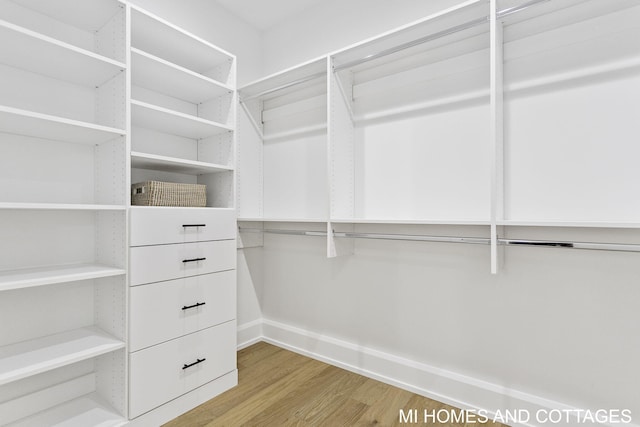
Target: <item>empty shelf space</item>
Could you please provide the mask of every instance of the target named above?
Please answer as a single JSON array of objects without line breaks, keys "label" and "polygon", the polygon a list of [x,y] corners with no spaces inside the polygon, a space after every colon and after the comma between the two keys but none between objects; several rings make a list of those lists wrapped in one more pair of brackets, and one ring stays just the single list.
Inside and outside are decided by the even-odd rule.
[{"label": "empty shelf space", "polygon": [[156,170],[189,174],[203,174],[230,171],[234,169],[223,165],[198,161],[188,160],[171,157],[135,152],[131,152],[131,163],[133,168]]},{"label": "empty shelf space", "polygon": [[24,269],[5,271],[0,271],[0,291],[33,287],[101,278],[124,275],[127,272],[123,269],[94,264],[80,264],[78,265],[70,265],[46,267]]},{"label": "empty shelf space", "polygon": [[0,385],[6,384],[44,372],[121,349],[125,347],[125,343],[95,327],[88,327],[6,346],[0,348]]},{"label": "empty shelf space", "polygon": [[101,85],[120,73],[126,68],[125,64],[40,34],[5,21],[0,21],[0,38],[2,42],[0,46],[0,57],[4,64],[75,84],[94,88]]},{"label": "empty shelf space", "polygon": [[201,139],[210,136],[231,131],[233,129],[225,125],[208,120],[160,107],[140,101],[132,100],[132,123],[137,126],[179,136],[195,139]]},{"label": "empty shelf space", "polygon": [[236,219],[239,222],[279,222],[302,223],[326,223],[327,221],[326,219],[314,218],[273,218],[266,217],[268,218],[260,217],[241,217]]},{"label": "empty shelf space", "polygon": [[6,427],[22,427],[45,426],[68,427],[85,427],[89,426],[110,427],[121,426],[126,424],[127,420],[95,393],[92,393],[69,401],[10,424]]},{"label": "empty shelf space", "polygon": [[230,93],[232,89],[214,80],[185,68],[167,61],[135,48],[131,48],[132,72],[132,81],[135,85],[196,104]]},{"label": "empty shelf space", "polygon": [[0,204],[0,210],[65,210],[98,211],[123,211],[127,209],[124,205],[112,205],[90,204],[69,204],[47,203],[19,203],[5,202]]},{"label": "empty shelf space", "polygon": [[82,143],[96,145],[127,134],[124,130],[63,118],[0,105],[0,132],[75,143]]},{"label": "empty shelf space", "polygon": [[131,43],[134,47],[199,73],[204,74],[221,65],[229,63],[235,59],[232,55],[216,47],[210,43],[179,28],[160,18],[132,5],[132,26]]}]

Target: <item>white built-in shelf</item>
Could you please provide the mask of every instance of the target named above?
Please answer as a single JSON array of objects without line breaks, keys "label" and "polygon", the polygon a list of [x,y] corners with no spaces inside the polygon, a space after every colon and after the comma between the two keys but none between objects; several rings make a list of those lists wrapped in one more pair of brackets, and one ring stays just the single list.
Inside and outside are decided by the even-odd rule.
[{"label": "white built-in shelf", "polygon": [[132,5],[132,24],[131,45],[136,48],[201,74],[206,74],[218,66],[233,61],[233,55],[196,36],[191,34],[161,18]]},{"label": "white built-in shelf", "polygon": [[190,115],[168,109],[151,104],[135,100],[131,100],[132,109],[132,125],[141,127],[179,136],[195,139],[200,139],[226,132],[232,131],[232,128],[222,124]]},{"label": "white built-in shelf", "polygon": [[546,220],[542,221],[538,220],[499,220],[496,225],[505,226],[538,227],[557,227],[580,228],[622,228],[635,229],[640,228],[640,222],[623,222],[601,221],[562,221]]},{"label": "white built-in shelf", "polygon": [[137,86],[143,87],[147,89],[196,104],[230,93],[233,89],[212,79],[135,48],[131,48],[132,83]]},{"label": "white built-in shelf", "polygon": [[87,280],[124,275],[127,272],[123,269],[94,264],[80,264],[78,265],[70,265],[46,267],[24,269],[5,271],[0,271],[0,291],[26,288]]},{"label": "white built-in shelf", "polygon": [[177,158],[137,152],[131,152],[131,164],[133,168],[146,169],[189,174],[204,174],[231,171],[234,169],[227,166],[204,162],[181,159]]},{"label": "white built-in shelf", "polygon": [[19,202],[15,203],[11,202],[0,202],[0,210],[61,210],[84,211],[123,211],[127,208],[123,205],[112,205],[90,204],[72,204],[50,203],[25,203]]},{"label": "white built-in shelf", "polygon": [[11,0],[12,2],[37,11],[42,14],[60,21],[87,32],[96,32],[104,27],[109,20],[118,13],[122,13],[123,5],[117,0],[93,0],[89,1],[65,0],[46,1],[36,0]]},{"label": "white built-in shelf", "polygon": [[377,224],[420,225],[478,225],[482,226],[486,225],[490,225],[490,220],[478,220],[454,219],[450,220],[446,219],[383,219],[347,218],[340,218],[338,219],[331,219],[331,223],[360,224]]},{"label": "white built-in shelf", "polygon": [[7,425],[7,427],[26,427],[45,426],[68,427],[85,427],[89,426],[106,427],[112,427],[123,426],[127,424],[127,420],[112,407],[95,393],[92,393],[56,406],[31,416]]},{"label": "white built-in shelf", "polygon": [[0,61],[4,64],[75,84],[93,88],[101,85],[120,73],[126,68],[125,64],[21,27],[5,21],[0,20]]},{"label": "white built-in shelf", "polygon": [[[95,327],[88,327],[6,346],[0,348],[0,385],[2,385],[84,360],[89,359],[124,348],[125,343]],[[73,309],[71,307],[61,309]]]},{"label": "white built-in shelf", "polygon": [[315,218],[282,218],[246,217],[237,218],[237,222],[268,222],[301,223],[324,223],[328,222],[327,219]]},{"label": "white built-in shelf", "polygon": [[44,114],[0,105],[0,132],[60,141],[95,145],[126,135],[125,130]]}]

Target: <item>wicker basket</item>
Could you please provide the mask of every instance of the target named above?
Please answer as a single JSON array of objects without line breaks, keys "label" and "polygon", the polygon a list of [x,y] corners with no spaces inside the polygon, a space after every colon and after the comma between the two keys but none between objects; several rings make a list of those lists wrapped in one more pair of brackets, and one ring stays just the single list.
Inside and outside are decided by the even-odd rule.
[{"label": "wicker basket", "polygon": [[174,183],[155,181],[147,181],[132,185],[132,205],[151,206],[197,207],[202,207],[206,206],[206,185]]}]

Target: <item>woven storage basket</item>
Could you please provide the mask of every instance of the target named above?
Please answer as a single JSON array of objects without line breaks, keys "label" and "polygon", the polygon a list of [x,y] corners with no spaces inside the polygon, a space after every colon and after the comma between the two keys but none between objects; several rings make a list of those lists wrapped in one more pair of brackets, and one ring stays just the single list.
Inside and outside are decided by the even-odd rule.
[{"label": "woven storage basket", "polygon": [[153,206],[195,207],[202,207],[206,206],[206,185],[194,184],[188,184],[153,181],[148,181],[132,185],[132,205]]}]

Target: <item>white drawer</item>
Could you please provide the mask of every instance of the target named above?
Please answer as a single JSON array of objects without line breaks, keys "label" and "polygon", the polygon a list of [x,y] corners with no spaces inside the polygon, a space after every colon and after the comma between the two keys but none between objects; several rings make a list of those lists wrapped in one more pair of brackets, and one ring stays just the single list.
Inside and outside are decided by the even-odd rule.
[{"label": "white drawer", "polygon": [[200,386],[236,369],[236,335],[235,320],[130,354],[130,417],[136,417]]},{"label": "white drawer", "polygon": [[135,246],[217,240],[236,239],[236,210],[229,209],[195,208],[131,207],[130,220],[131,228],[130,245]]},{"label": "white drawer", "polygon": [[133,287],[130,296],[130,350],[135,351],[234,319],[236,315],[236,270],[222,272]]},{"label": "white drawer", "polygon": [[130,248],[130,282],[131,286],[181,278],[227,270],[235,269],[236,263],[236,240],[223,240],[217,241],[137,247]]}]

